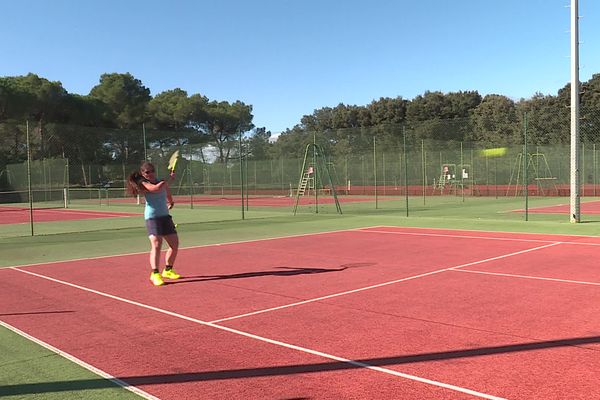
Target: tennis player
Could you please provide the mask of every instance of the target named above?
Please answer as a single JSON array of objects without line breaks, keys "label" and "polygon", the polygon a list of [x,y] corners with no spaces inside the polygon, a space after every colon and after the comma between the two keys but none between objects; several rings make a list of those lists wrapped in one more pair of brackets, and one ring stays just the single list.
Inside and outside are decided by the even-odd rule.
[{"label": "tennis player", "polygon": [[[128,179],[128,192],[134,196],[143,194],[145,198],[145,205],[144,218],[151,245],[150,260],[151,271],[150,280],[154,286],[164,286],[163,278],[172,279],[177,279],[181,277],[173,268],[178,251],[179,241],[177,230],[168,211],[175,205],[167,181],[158,179],[155,174],[155,169],[152,163],[144,162],[138,171],[132,172]],[[159,271],[160,259],[160,253],[164,238],[169,247],[165,256],[166,266],[161,275]]]}]

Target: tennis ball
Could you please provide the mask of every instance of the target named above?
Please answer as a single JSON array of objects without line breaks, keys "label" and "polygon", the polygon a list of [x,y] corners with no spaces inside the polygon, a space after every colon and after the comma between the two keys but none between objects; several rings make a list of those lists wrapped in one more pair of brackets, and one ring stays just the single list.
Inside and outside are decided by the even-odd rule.
[{"label": "tennis ball", "polygon": [[502,147],[500,148],[494,148],[481,150],[481,155],[485,157],[501,157],[505,155],[507,151],[507,147]]}]

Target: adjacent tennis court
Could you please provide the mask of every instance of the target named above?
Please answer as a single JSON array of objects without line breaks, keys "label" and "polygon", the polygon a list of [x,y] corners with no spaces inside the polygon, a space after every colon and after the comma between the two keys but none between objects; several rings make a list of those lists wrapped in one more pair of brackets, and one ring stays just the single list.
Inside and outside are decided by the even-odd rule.
[{"label": "adjacent tennis court", "polygon": [[[537,207],[528,209],[528,213],[553,214],[569,214],[570,210],[570,204],[566,203],[551,206]],[[580,209],[582,214],[600,214],[600,201],[591,201],[581,202]],[[515,210],[518,212],[524,212],[524,210]]]},{"label": "adjacent tennis court", "polygon": [[[32,209],[33,218],[35,222],[69,221],[90,219],[140,216],[142,213],[115,212],[111,211],[101,211],[81,210],[62,208],[48,208]],[[0,207],[0,224],[21,224],[30,222],[30,210],[20,207]]]},{"label": "adjacent tennis court", "polygon": [[[167,399],[199,398],[222,399],[349,399],[377,398],[428,399],[497,399],[600,398],[596,375],[600,369],[597,315],[600,302],[600,239],[594,237],[387,227],[376,227],[195,247],[181,249],[177,268],[184,278],[157,289],[148,283],[147,252],[14,267],[0,270],[3,325],[94,368],[95,372],[145,397]],[[65,390],[70,382],[3,384],[0,394],[22,396]],[[71,382],[77,388],[101,387],[103,379]]]}]

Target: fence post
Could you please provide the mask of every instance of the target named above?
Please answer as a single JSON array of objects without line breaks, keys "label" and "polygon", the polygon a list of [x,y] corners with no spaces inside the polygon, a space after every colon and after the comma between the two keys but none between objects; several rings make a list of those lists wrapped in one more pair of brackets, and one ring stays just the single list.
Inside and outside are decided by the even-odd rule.
[{"label": "fence post", "polygon": [[403,126],[403,146],[404,168],[404,177],[405,195],[406,213],[406,217],[410,216],[409,215],[409,207],[408,184],[408,166],[406,148],[406,139],[405,126]]},{"label": "fence post", "polygon": [[377,184],[378,186],[377,177],[377,172],[376,151],[376,139],[374,135],[373,140],[373,158],[374,178],[374,186],[375,204],[375,208],[378,209],[378,197]]},{"label": "fence post", "polygon": [[425,206],[426,202],[426,171],[425,173],[426,167],[425,163],[426,165],[424,146],[424,141],[422,138],[421,143],[422,141],[421,150],[422,170],[422,183],[423,203]]},{"label": "fence post", "polygon": [[31,150],[29,134],[29,124],[27,119],[26,124],[26,136],[27,158],[27,169],[28,189],[29,205],[29,209],[31,236],[34,236],[34,231],[33,208],[33,195],[31,181]]},{"label": "fence post", "polygon": [[529,164],[528,159],[527,140],[528,142],[527,136],[528,132],[527,131],[527,111],[524,114],[524,135],[523,158],[523,164],[524,176],[523,174],[525,197],[525,220],[528,221],[528,181],[529,183],[528,174],[528,166]]}]

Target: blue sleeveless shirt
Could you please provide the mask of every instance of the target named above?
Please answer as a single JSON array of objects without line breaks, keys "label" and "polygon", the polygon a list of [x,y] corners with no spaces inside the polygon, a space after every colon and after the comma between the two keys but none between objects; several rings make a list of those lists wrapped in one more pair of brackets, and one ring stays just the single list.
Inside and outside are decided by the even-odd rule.
[{"label": "blue sleeveless shirt", "polygon": [[146,220],[148,219],[161,217],[169,215],[169,211],[167,203],[167,196],[166,189],[164,188],[157,192],[144,192],[146,203],[144,213],[144,217]]}]

